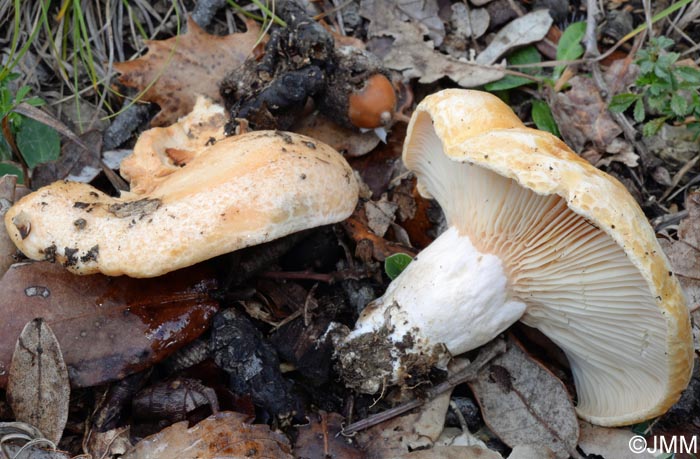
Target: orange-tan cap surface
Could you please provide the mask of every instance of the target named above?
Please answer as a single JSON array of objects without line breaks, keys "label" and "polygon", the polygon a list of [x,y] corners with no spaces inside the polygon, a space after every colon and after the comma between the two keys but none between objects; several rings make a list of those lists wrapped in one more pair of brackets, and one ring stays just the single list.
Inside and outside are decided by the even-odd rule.
[{"label": "orange-tan cap surface", "polygon": [[128,275],[134,277],[154,277],[229,252],[275,239],[301,230],[339,221],[350,215],[357,201],[358,187],[352,171],[342,156],[330,147],[311,138],[291,133],[274,131],[258,131],[220,140],[193,156],[185,166],[165,176],[146,194],[125,193],[123,198],[113,198],[88,185],[69,182],[58,182],[40,189],[22,199],[6,213],[5,222],[8,233],[21,251],[31,259],[54,259],[75,273],[86,274],[101,272],[108,275]]}]

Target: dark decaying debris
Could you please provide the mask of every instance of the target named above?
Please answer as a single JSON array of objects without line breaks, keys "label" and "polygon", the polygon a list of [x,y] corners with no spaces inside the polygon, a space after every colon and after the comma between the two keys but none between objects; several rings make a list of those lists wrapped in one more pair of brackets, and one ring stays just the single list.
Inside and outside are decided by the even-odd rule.
[{"label": "dark decaying debris", "polygon": [[150,370],[146,370],[126,377],[112,384],[104,394],[97,406],[92,418],[92,429],[97,432],[106,432],[119,426],[122,420],[125,409],[135,394],[143,387],[147,380]]},{"label": "dark decaying debris", "polygon": [[[276,349],[281,359],[294,365],[295,369],[304,380],[312,386],[317,387],[329,382],[331,375],[333,347],[329,331],[336,314],[344,309],[345,300],[342,296],[332,292],[319,294],[317,299],[312,298],[313,290],[311,290],[299,317],[281,326],[270,338],[271,343]],[[313,301],[314,311],[308,311],[309,305]]]},{"label": "dark decaying debris", "polygon": [[237,394],[250,394],[255,404],[268,412],[281,418],[304,418],[303,403],[294,392],[292,382],[285,378],[280,371],[280,361],[274,349],[263,337],[247,316],[230,307],[216,315],[212,324],[211,349],[215,363],[228,374],[230,388]]},{"label": "dark decaying debris", "polygon": [[217,396],[214,390],[195,379],[179,377],[172,380],[158,382],[139,391],[132,401],[132,415],[137,419],[154,421],[163,420],[172,423],[187,419],[189,414],[203,407],[210,407],[206,410],[206,415],[219,412],[219,404]]},{"label": "dark decaying debris", "polygon": [[251,129],[289,129],[306,108],[307,99],[312,98],[316,103],[318,109],[338,123],[349,127],[353,126],[348,116],[349,98],[354,92],[362,90],[369,77],[380,73],[389,79],[390,75],[375,56],[365,51],[347,48],[336,49],[333,37],[322,25],[308,16],[302,6],[291,0],[278,3],[278,14],[289,26],[272,30],[262,59],[249,58],[241,67],[234,70],[221,82],[220,90],[231,119],[227,126],[227,134],[233,134],[243,118]]}]

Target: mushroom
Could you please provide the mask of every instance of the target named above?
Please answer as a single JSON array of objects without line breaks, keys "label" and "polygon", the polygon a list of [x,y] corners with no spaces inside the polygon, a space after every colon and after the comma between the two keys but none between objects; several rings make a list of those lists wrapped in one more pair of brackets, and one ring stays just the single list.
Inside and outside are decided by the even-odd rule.
[{"label": "mushroom", "polygon": [[189,156],[187,165],[160,175],[154,183],[148,183],[144,173],[141,184],[148,192],[123,194],[121,198],[113,198],[84,183],[58,182],[42,188],[20,200],[5,215],[5,225],[14,243],[28,258],[56,260],[75,273],[86,274],[98,272],[113,276],[125,274],[132,277],[154,277],[231,251],[272,240],[301,230],[343,220],[353,211],[358,195],[358,187],[351,168],[340,154],[328,146],[308,137],[280,131],[259,131],[223,139]]},{"label": "mushroom", "polygon": [[622,184],[574,154],[565,144],[551,134],[525,127],[507,105],[491,94],[465,90],[446,90],[425,98],[412,115],[404,145],[403,162],[416,174],[421,194],[435,199],[443,209],[449,228],[421,253],[389,286],[384,295],[366,307],[353,330],[338,346],[339,365],[347,383],[363,392],[374,393],[387,384],[408,383],[413,375],[444,364],[450,357],[482,346],[518,320],[541,331],[567,354],[577,390],[577,413],[585,420],[602,425],[626,425],[663,414],[678,398],[690,379],[693,355],[688,311],[682,291],[643,212]]}]

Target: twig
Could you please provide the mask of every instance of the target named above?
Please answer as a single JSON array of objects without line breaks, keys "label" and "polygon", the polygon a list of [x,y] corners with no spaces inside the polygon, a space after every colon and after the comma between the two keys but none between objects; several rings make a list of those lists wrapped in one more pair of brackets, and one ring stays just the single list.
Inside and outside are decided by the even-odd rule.
[{"label": "twig", "polygon": [[259,275],[261,277],[273,279],[300,280],[312,280],[329,284],[333,284],[339,280],[346,280],[348,279],[357,280],[370,277],[373,275],[363,270],[349,269],[327,273],[316,273],[312,271],[270,271],[264,272]]},{"label": "twig", "polygon": [[651,8],[651,0],[642,0],[643,7],[645,15],[645,19],[647,27],[647,32],[650,39],[654,37],[653,24]]},{"label": "twig", "polygon": [[475,379],[482,368],[489,362],[506,351],[506,342],[502,339],[498,339],[483,347],[473,362],[468,362],[460,368],[454,369],[454,373],[449,375],[446,381],[430,389],[425,392],[425,398],[419,399],[417,398],[401,404],[397,406],[373,415],[344,427],[340,434],[347,436],[353,435],[357,432],[368,428],[398,416],[420,406],[442,394],[451,390],[458,385]]},{"label": "twig", "polygon": [[655,232],[659,232],[669,226],[676,224],[689,215],[688,208],[683,210],[672,214],[663,215],[652,220],[652,225]]},{"label": "twig", "polygon": [[[659,201],[663,201],[670,197],[669,196],[675,187],[679,184],[681,180],[695,165],[700,159],[700,155],[696,155],[696,156],[687,162],[674,176],[671,184],[659,199]],[[671,199],[675,197],[676,193],[669,198]]]}]

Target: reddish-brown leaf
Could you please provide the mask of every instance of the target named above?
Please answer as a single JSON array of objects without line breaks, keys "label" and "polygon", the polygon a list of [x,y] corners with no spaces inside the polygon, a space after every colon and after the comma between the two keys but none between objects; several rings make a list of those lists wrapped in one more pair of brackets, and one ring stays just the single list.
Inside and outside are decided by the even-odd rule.
[{"label": "reddish-brown leaf", "polygon": [[389,256],[396,253],[405,253],[415,257],[417,252],[416,250],[399,243],[389,241],[377,235],[370,230],[364,208],[357,210],[346,220],[342,224],[348,235],[357,243],[356,250],[356,256],[367,262],[372,258],[378,261],[383,261]]},{"label": "reddish-brown leaf", "polygon": [[344,436],[339,434],[342,430],[344,419],[340,414],[321,411],[312,418],[308,425],[298,427],[298,436],[294,448],[294,454],[297,459],[327,458],[342,459],[361,459],[367,456]]},{"label": "reddish-brown leaf", "polygon": [[247,21],[247,32],[223,36],[209,35],[189,17],[186,33],[166,40],[154,41],[147,41],[149,51],[145,56],[132,61],[118,63],[114,64],[115,69],[123,74],[118,80],[126,86],[143,90],[148,88],[143,95],[142,99],[158,104],[161,110],[151,122],[151,126],[164,126],[173,123],[180,117],[191,111],[198,95],[204,95],[220,103],[219,82],[229,72],[243,63],[254,47],[260,35],[260,30],[254,21]]},{"label": "reddish-brown leaf", "polygon": [[0,309],[2,316],[0,323],[0,387],[7,385],[7,374],[15,343],[26,323],[40,316],[50,325],[60,344],[73,387],[85,387],[104,383],[143,369],[163,359],[183,345],[200,335],[219,306],[207,293],[215,287],[215,282],[207,269],[201,265],[174,272],[158,278],[142,279],[96,275],[82,277],[71,274],[60,266],[46,262],[14,264],[0,280]]},{"label": "reddish-brown leaf", "polygon": [[122,457],[124,459],[228,459],[240,458],[261,459],[292,459],[292,455],[288,440],[283,434],[271,431],[267,425],[254,425],[246,422],[247,416],[239,413],[231,412],[219,412],[188,429],[186,421],[174,424],[158,433],[144,439]]}]

